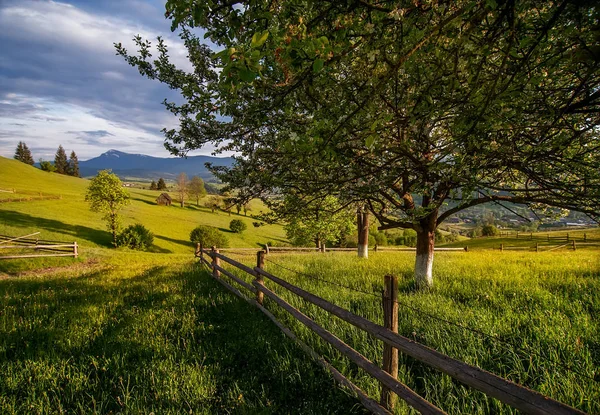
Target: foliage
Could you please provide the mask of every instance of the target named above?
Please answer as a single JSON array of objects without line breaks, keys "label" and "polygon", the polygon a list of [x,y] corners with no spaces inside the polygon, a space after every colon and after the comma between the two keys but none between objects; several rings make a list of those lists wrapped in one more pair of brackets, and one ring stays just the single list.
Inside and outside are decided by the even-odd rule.
[{"label": "foliage", "polygon": [[157,190],[167,190],[167,187],[165,182],[163,178],[162,177],[158,179],[157,186]]},{"label": "foliage", "polygon": [[415,247],[416,246],[417,238],[417,232],[411,229],[405,229],[403,232],[403,236],[404,240],[403,241],[405,246],[411,247]]},{"label": "foliage", "polygon": [[156,182],[153,179],[152,181],[149,188],[151,190],[158,190]]},{"label": "foliage", "polygon": [[68,163],[68,167],[67,174],[71,176],[78,177],[80,177],[80,173],[78,159],[76,154],[73,150],[70,155],[70,158]]},{"label": "foliage", "polygon": [[229,241],[226,235],[225,235],[216,228],[211,226],[207,226],[201,225],[192,230],[190,234],[190,238],[191,242],[195,243],[199,243],[205,248],[209,248],[215,246],[218,248],[227,248],[229,245]]},{"label": "foliage", "polygon": [[154,239],[154,235],[146,227],[139,223],[137,224],[131,225],[124,229],[117,237],[117,246],[138,250],[148,250],[152,246]]},{"label": "foliage", "polygon": [[[274,9],[271,3],[227,4],[208,2],[189,7],[188,0],[169,0],[166,10],[174,29],[180,28],[195,72],[190,74],[171,65],[164,41],[158,40],[159,57],[151,61],[151,43],[137,36],[138,55],[132,56],[119,44],[116,51],[143,74],[181,91],[186,103],[166,102],[167,108],[181,119],[180,129],[165,130],[166,144],[173,153],[183,153],[210,143],[241,155],[232,169],[214,168],[215,173],[244,199],[291,190],[309,199],[332,194],[345,203],[366,201],[384,228],[414,228],[421,237],[433,238],[435,228],[449,216],[467,208],[489,202],[515,202],[537,209],[550,205],[597,214],[600,197],[600,152],[595,131],[600,124],[600,73],[596,53],[588,47],[597,42],[598,9],[590,2],[504,2],[467,0],[425,6],[412,2],[387,2],[374,5],[368,2],[283,2]],[[207,38],[224,49],[214,55],[190,29],[201,29]],[[440,210],[450,199],[455,204],[444,212]],[[421,249],[430,249],[430,244],[420,244]]]},{"label": "foliage", "polygon": [[337,199],[331,195],[319,200],[315,200],[309,204],[301,204],[299,198],[289,195],[277,206],[276,210],[278,217],[288,221],[284,228],[288,238],[296,246],[306,246],[310,245],[318,247],[322,244],[332,243],[339,244],[345,236],[352,232],[354,225],[354,215],[342,207]]},{"label": "foliage", "polygon": [[247,229],[247,226],[243,221],[238,219],[233,219],[230,223],[229,227],[232,232],[237,233],[241,233]]},{"label": "foliage", "polygon": [[55,155],[54,165],[56,169],[56,172],[60,174],[68,174],[69,170],[69,165],[65,151],[61,144],[59,147]]},{"label": "foliage", "polygon": [[123,189],[121,180],[109,170],[102,170],[91,181],[89,185],[85,196],[85,200],[90,203],[90,211],[104,213],[103,219],[107,221],[107,226],[112,235],[114,245],[117,245],[117,233],[120,227],[119,210],[129,203],[129,194]]},{"label": "foliage", "polygon": [[188,184],[188,188],[187,190],[190,196],[196,199],[197,206],[199,206],[199,199],[205,196],[207,192],[204,186],[204,182],[201,178],[197,176],[193,176],[190,180]]},{"label": "foliage", "polygon": [[34,165],[34,160],[32,156],[31,152],[25,143],[21,141],[19,141],[15,152],[14,159],[30,165]]},{"label": "foliage", "polygon": [[42,171],[51,172],[56,172],[56,169],[53,163],[49,161],[45,161],[42,159],[40,159],[40,168]]},{"label": "foliage", "polygon": [[491,224],[486,224],[488,225],[484,225],[481,229],[481,232],[482,236],[497,236],[498,234],[498,228],[495,226]]},{"label": "foliage", "polygon": [[204,204],[205,207],[210,208],[212,213],[215,213],[215,210],[220,209],[222,205],[222,199],[218,196],[214,195],[208,198],[207,198]]}]

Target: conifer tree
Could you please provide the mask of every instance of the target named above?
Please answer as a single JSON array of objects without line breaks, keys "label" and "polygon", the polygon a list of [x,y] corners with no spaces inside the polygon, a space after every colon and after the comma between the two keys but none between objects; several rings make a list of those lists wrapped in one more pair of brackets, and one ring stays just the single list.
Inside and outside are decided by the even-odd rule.
[{"label": "conifer tree", "polygon": [[153,180],[150,185],[150,190],[158,190],[156,182]]},{"label": "conifer tree", "polygon": [[159,178],[157,185],[157,190],[166,190],[167,188],[166,184],[163,178]]},{"label": "conifer tree", "polygon": [[80,177],[80,174],[78,160],[76,153],[73,150],[70,155],[70,159],[68,163],[68,174],[72,176],[79,177]]},{"label": "conifer tree", "polygon": [[33,158],[29,149],[25,143],[20,141],[18,144],[14,157],[15,159],[27,164],[31,165],[35,164]]},{"label": "conifer tree", "polygon": [[68,174],[68,171],[69,167],[67,157],[64,149],[61,144],[56,152],[54,165],[56,169],[56,172],[60,174]]}]

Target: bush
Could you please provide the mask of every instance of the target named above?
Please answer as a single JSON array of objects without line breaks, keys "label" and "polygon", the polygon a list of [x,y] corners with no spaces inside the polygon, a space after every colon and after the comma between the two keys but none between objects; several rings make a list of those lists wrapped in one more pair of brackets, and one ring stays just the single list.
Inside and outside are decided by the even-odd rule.
[{"label": "bush", "polygon": [[483,226],[481,232],[483,236],[496,236],[498,233],[498,229],[493,225],[489,224]]},{"label": "bush", "polygon": [[405,229],[403,233],[404,237],[404,242],[405,246],[412,247],[416,247],[417,241],[417,234],[415,230],[411,229]]},{"label": "bush", "polygon": [[140,223],[128,226],[117,237],[117,246],[126,247],[137,250],[146,250],[152,246],[154,237],[152,233]]},{"label": "bush", "polygon": [[247,229],[247,225],[242,221],[238,219],[235,219],[231,221],[229,226],[231,231],[235,233],[241,233],[245,230]]},{"label": "bush", "polygon": [[190,238],[191,242],[195,243],[199,243],[205,248],[209,248],[213,246],[220,248],[225,248],[229,246],[229,242],[227,236],[222,233],[216,228],[209,226],[205,226],[201,225],[192,230],[190,234]]},{"label": "bush", "polygon": [[265,223],[259,222],[252,222],[253,226],[256,228],[266,225]]}]

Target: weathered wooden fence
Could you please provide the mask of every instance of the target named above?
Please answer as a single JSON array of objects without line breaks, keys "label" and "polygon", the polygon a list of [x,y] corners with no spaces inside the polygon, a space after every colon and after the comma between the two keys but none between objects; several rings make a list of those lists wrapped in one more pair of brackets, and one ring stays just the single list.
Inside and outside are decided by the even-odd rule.
[{"label": "weathered wooden fence", "polygon": [[77,242],[70,243],[66,243],[62,241],[54,241],[42,240],[30,237],[39,234],[38,232],[20,237],[13,237],[4,235],[0,235],[0,260],[5,259],[37,258],[40,257],[78,257],[79,251]]},{"label": "weathered wooden fence", "polygon": [[[582,412],[525,387],[448,356],[417,342],[398,334],[397,278],[386,275],[383,297],[384,325],[380,325],[333,304],[264,270],[265,251],[257,252],[256,267],[252,268],[222,254],[214,246],[210,251],[197,245],[196,256],[204,264],[212,269],[212,276],[227,289],[257,307],[289,337],[297,342],[301,348],[331,373],[338,383],[351,390],[367,409],[376,414],[392,414],[396,395],[422,414],[445,414],[443,410],[430,403],[397,379],[398,363],[398,350],[450,376],[456,380],[527,414],[582,414]],[[332,346],[380,383],[382,390],[380,402],[375,401],[353,383],[279,321],[264,305],[265,296],[274,302]],[[384,342],[383,368],[379,367],[312,319],[294,307],[265,285],[266,279],[325,311],[366,332]],[[254,277],[251,284],[223,268],[221,260]],[[249,291],[253,296],[246,295],[243,290]],[[233,285],[241,287],[242,291]]]}]

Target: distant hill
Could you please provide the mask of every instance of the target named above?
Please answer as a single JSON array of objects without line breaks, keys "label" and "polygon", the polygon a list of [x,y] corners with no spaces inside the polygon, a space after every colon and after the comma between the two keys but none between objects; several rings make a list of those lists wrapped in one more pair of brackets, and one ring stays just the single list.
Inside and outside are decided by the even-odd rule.
[{"label": "distant hill", "polygon": [[81,177],[95,176],[99,170],[110,169],[123,179],[157,179],[161,177],[168,179],[175,179],[179,173],[183,172],[190,176],[198,176],[207,181],[214,181],[214,176],[205,168],[205,163],[209,162],[216,166],[232,166],[234,158],[226,157],[222,158],[207,156],[191,156],[187,158],[163,158],[144,155],[127,153],[116,150],[110,150],[97,157],[79,162]]}]

